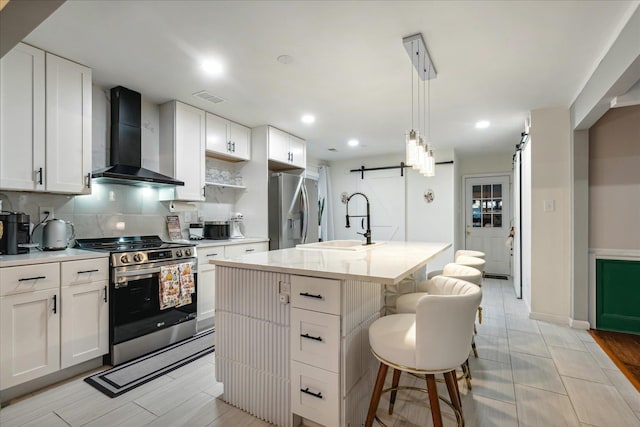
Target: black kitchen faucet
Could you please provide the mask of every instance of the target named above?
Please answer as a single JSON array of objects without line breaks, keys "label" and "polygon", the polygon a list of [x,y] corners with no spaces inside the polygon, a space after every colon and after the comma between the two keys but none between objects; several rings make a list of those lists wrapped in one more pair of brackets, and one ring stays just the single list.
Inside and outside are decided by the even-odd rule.
[{"label": "black kitchen faucet", "polygon": [[[370,210],[370,206],[368,197],[363,193],[357,192],[350,195],[346,200],[346,228],[350,228],[350,217],[359,217],[366,218],[367,227],[365,233],[356,233],[363,235],[366,239],[365,245],[371,245],[372,243],[371,239]],[[366,215],[349,215],[348,208],[349,202],[355,195],[360,195],[364,197],[366,202]]]}]

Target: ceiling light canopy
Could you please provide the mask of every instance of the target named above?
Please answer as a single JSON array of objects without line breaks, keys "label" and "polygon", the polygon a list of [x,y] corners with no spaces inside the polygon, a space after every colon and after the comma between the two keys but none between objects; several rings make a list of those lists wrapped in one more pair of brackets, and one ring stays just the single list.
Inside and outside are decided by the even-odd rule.
[{"label": "ceiling light canopy", "polygon": [[301,117],[301,121],[306,124],[311,124],[315,122],[315,116],[314,116],[310,114],[306,114]]},{"label": "ceiling light canopy", "polygon": [[479,129],[484,129],[489,127],[490,126],[490,122],[486,120],[481,120],[477,122],[476,121],[475,127]]},{"label": "ceiling light canopy", "polygon": [[352,147],[358,146],[359,144],[359,140],[355,139],[351,139],[348,141],[348,145]]}]

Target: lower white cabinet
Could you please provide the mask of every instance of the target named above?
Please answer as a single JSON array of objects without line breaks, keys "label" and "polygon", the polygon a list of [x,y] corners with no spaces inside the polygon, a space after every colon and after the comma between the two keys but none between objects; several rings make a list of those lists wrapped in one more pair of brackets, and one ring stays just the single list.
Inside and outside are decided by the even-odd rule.
[{"label": "lower white cabinet", "polygon": [[61,314],[61,369],[104,355],[108,352],[108,323],[109,319],[108,290],[108,261],[104,260],[92,260],[72,261],[62,263],[61,274],[62,279],[61,296],[62,307]]},{"label": "lower white cabinet", "polygon": [[0,359],[0,391],[71,366],[100,356],[108,352],[108,258],[38,264],[0,268]]},{"label": "lower white cabinet", "polygon": [[339,374],[291,360],[291,408],[292,412],[324,426],[340,426],[340,400]]},{"label": "lower white cabinet", "polygon": [[0,268],[0,389],[5,389],[56,371],[60,365],[60,326],[59,263],[49,263],[31,266]]}]

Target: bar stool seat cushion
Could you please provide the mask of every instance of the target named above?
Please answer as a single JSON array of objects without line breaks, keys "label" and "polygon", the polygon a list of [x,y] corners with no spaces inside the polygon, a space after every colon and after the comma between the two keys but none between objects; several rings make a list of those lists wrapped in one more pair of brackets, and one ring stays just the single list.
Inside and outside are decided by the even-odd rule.
[{"label": "bar stool seat cushion", "polygon": [[415,314],[394,314],[377,319],[369,328],[370,345],[373,351],[381,358],[399,365],[410,367],[416,366],[415,331],[415,322],[416,318]]},{"label": "bar stool seat cushion", "polygon": [[470,282],[480,286],[482,285],[482,273],[476,268],[465,265],[454,263],[448,263],[441,272],[443,276],[456,278]]},{"label": "bar stool seat cushion", "polygon": [[396,313],[415,313],[415,309],[417,305],[419,299],[428,294],[427,292],[417,292],[413,293],[404,294],[397,298],[396,303]]},{"label": "bar stool seat cushion", "polygon": [[481,272],[483,272],[486,264],[485,260],[480,258],[461,255],[455,259],[455,263],[475,268]]},{"label": "bar stool seat cushion", "polygon": [[485,253],[480,251],[462,249],[464,250],[458,250],[455,252],[454,259],[458,257],[459,256],[470,256],[478,258],[485,259]]}]

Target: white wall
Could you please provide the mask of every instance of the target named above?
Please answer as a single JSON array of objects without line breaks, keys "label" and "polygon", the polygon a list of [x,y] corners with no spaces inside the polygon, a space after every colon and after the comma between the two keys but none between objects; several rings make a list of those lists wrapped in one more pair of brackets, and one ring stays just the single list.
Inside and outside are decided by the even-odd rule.
[{"label": "white wall", "polygon": [[[531,111],[530,147],[531,151],[531,266],[531,316],[540,319],[568,323],[570,316],[570,303],[571,293],[570,278],[572,242],[571,237],[571,186],[570,155],[571,135],[569,110],[562,108],[550,108]],[[551,209],[545,209],[545,205],[553,204]]]}]

